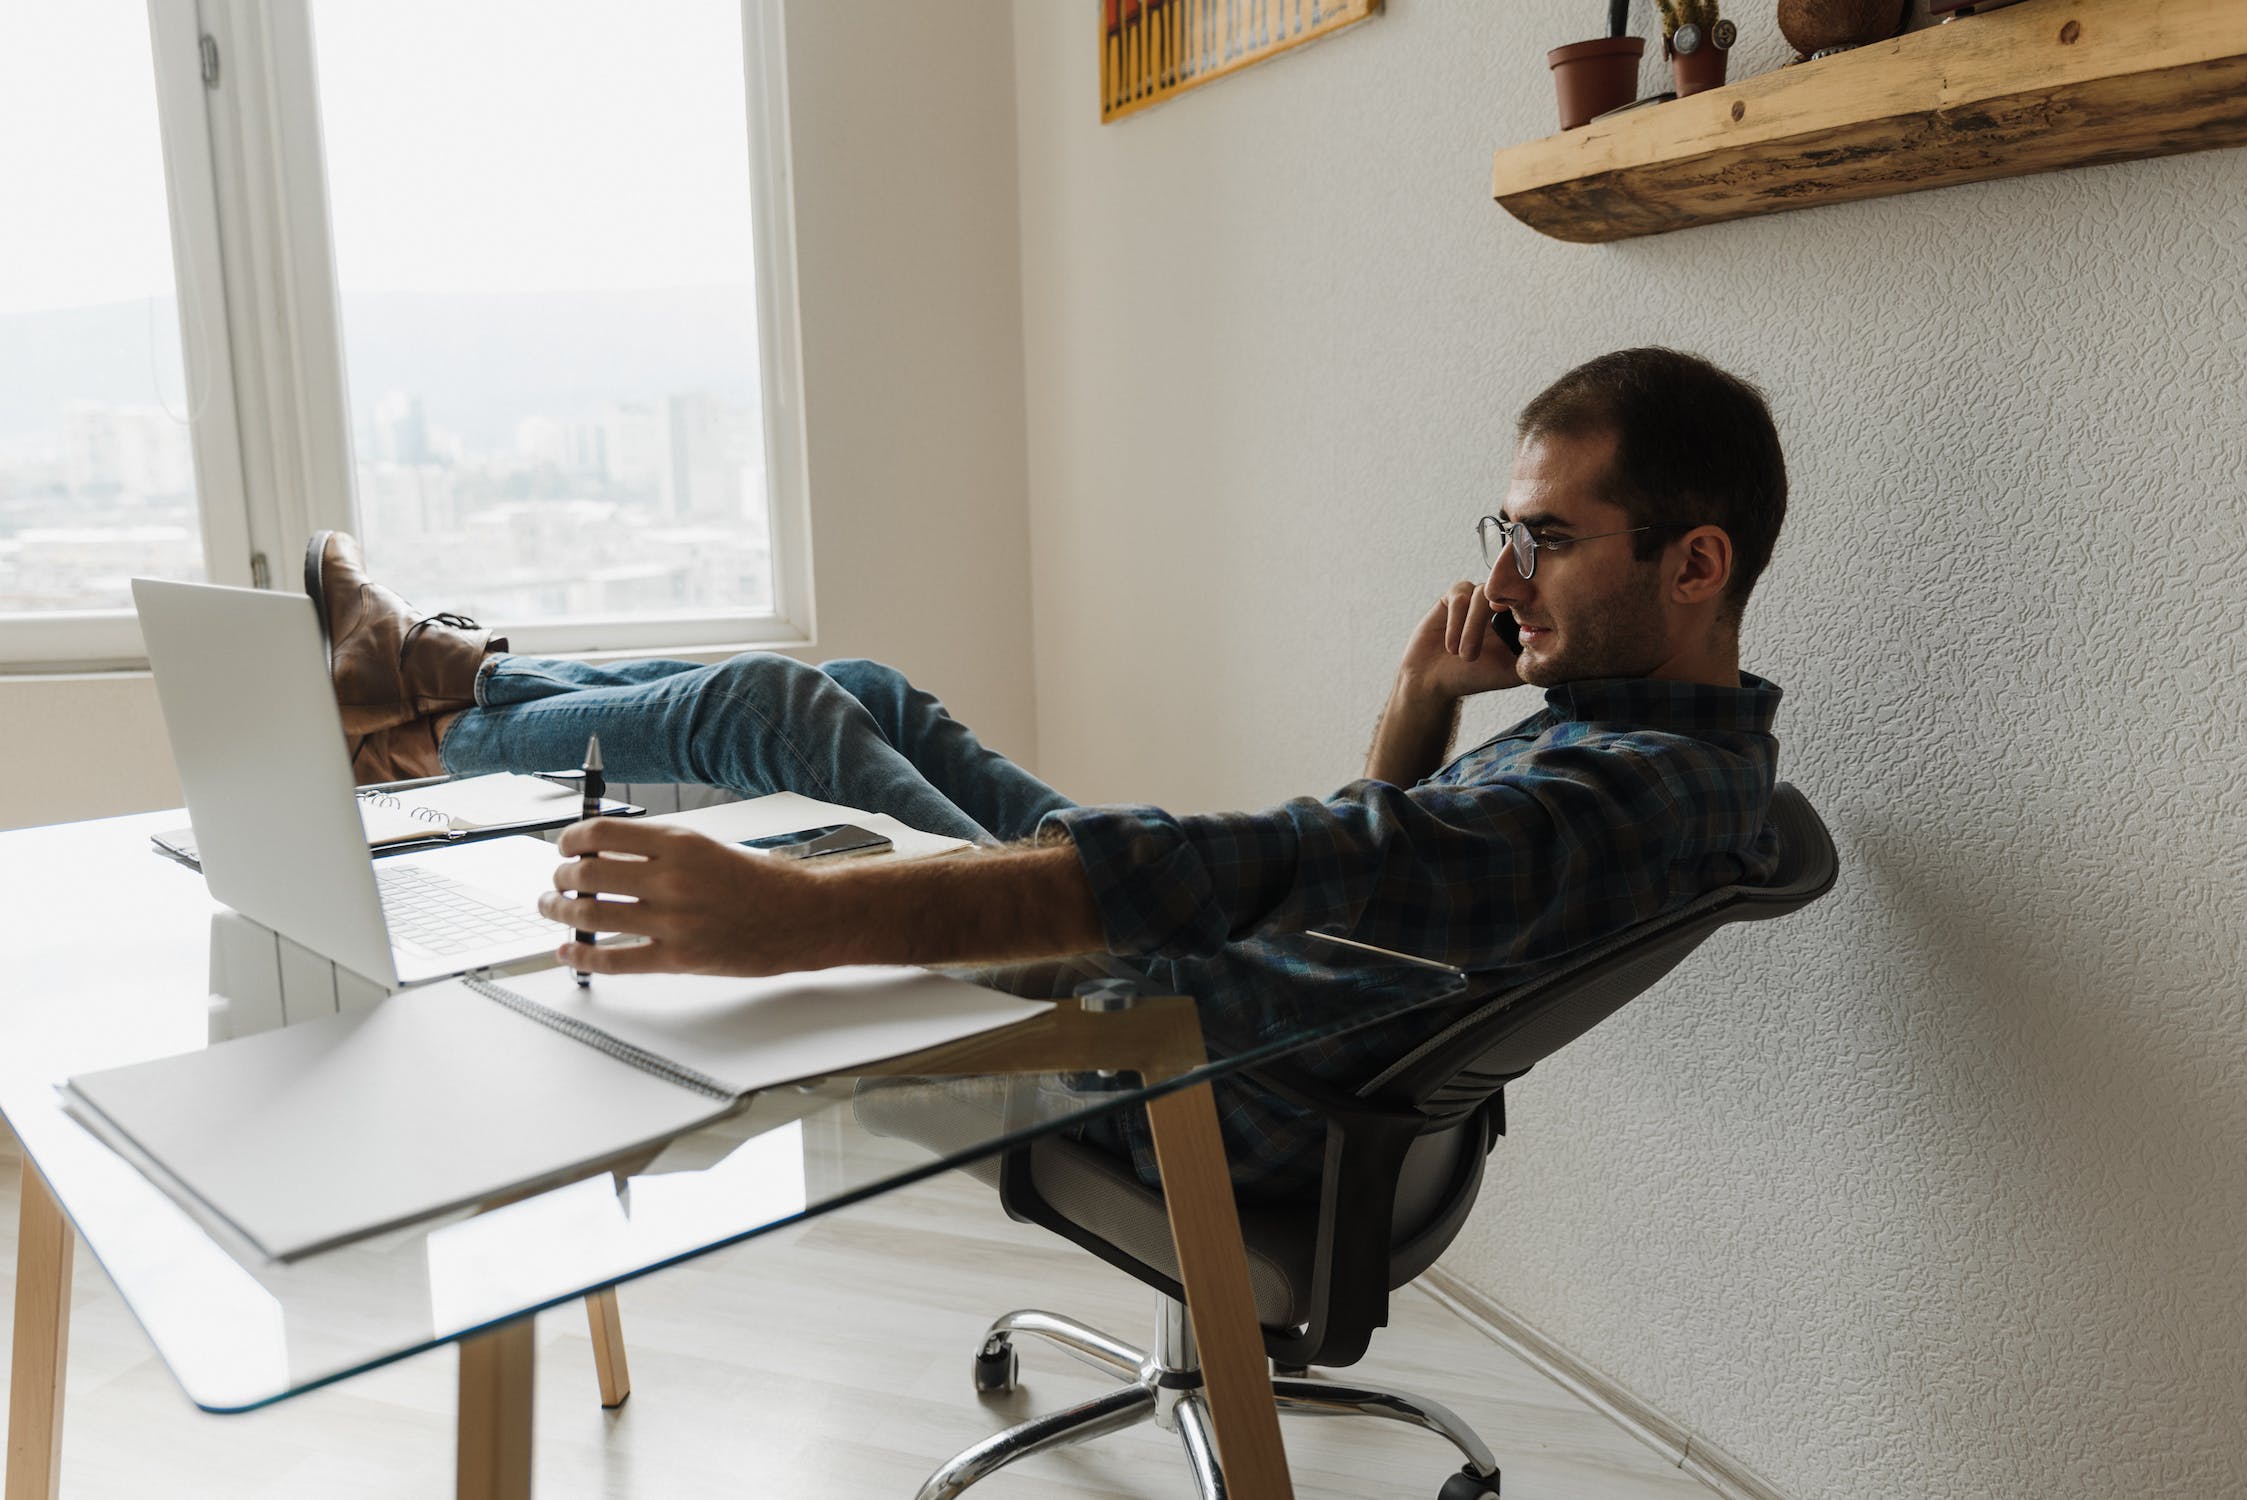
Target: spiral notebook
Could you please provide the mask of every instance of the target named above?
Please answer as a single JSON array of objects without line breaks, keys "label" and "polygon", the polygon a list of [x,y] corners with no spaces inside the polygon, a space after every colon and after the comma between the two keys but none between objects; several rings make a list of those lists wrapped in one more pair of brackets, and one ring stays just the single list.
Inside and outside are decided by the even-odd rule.
[{"label": "spiral notebook", "polygon": [[76,1076],[61,1089],[67,1109],[206,1224],[230,1231],[267,1258],[287,1261],[438,1213],[560,1183],[731,1112],[746,1095],[781,1083],[838,1073],[1012,1023],[1051,1008],[917,968],[856,967],[751,980],[674,975],[599,976],[585,991],[561,968],[495,981],[478,977],[401,991],[371,1009],[248,1036],[197,1052]]},{"label": "spiral notebook", "polygon": [[[359,811],[370,849],[379,855],[442,847],[465,839],[541,831],[566,825],[581,817],[580,791],[537,776],[507,773],[492,774],[394,788],[368,787],[358,790]],[[192,829],[176,829],[151,835],[157,850],[193,868],[202,868]],[[640,816],[645,809],[614,798],[604,798],[600,806],[604,816]]]},{"label": "spiral notebook", "polygon": [[498,830],[518,831],[572,821],[580,816],[580,790],[528,774],[492,773],[425,785],[392,789],[365,787],[358,794],[362,821],[367,827],[370,847],[425,838]]}]

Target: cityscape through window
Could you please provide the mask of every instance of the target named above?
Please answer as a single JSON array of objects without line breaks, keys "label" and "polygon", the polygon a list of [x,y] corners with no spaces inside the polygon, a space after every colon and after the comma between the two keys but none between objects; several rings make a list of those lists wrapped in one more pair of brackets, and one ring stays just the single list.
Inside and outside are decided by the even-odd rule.
[{"label": "cityscape through window", "polygon": [[[9,50],[27,61],[0,91],[0,140],[17,144],[0,151],[0,278],[0,615],[129,608],[129,579],[136,574],[195,580],[204,577],[204,556],[188,422],[190,405],[183,364],[145,0],[80,0],[70,5],[10,8]],[[24,143],[60,141],[70,149],[33,148]]]},{"label": "cityscape through window", "polygon": [[550,0],[361,4],[337,0],[314,7],[314,30],[362,536],[372,568],[418,603],[496,622],[770,613],[774,599],[740,5],[734,0],[642,6]]}]

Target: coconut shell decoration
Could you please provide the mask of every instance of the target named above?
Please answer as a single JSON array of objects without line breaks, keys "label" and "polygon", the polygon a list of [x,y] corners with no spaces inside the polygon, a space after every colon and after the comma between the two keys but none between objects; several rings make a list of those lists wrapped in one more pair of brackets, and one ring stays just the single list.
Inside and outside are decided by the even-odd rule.
[{"label": "coconut shell decoration", "polygon": [[1901,30],[1911,11],[1911,0],[1777,0],[1776,19],[1781,32],[1798,53],[1806,57],[1828,50],[1859,46],[1888,38]]}]

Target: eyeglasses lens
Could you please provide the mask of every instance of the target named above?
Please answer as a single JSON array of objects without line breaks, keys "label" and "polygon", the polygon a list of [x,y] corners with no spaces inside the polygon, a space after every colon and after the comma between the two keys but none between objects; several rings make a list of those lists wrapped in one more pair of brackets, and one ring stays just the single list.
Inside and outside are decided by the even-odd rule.
[{"label": "eyeglasses lens", "polygon": [[1516,570],[1524,580],[1533,576],[1535,564],[1535,543],[1525,526],[1486,517],[1478,522],[1477,530],[1485,566],[1494,566],[1502,555],[1510,549]]}]

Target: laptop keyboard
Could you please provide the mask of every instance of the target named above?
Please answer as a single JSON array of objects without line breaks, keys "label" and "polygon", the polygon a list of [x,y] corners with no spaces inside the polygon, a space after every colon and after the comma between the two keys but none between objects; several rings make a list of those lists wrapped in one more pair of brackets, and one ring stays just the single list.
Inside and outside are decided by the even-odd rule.
[{"label": "laptop keyboard", "polygon": [[384,914],[392,940],[440,957],[519,941],[527,944],[526,953],[543,943],[559,941],[560,926],[524,909],[500,905],[479,891],[421,867],[391,865],[378,861],[374,867]]}]

